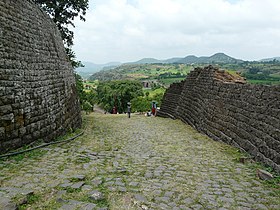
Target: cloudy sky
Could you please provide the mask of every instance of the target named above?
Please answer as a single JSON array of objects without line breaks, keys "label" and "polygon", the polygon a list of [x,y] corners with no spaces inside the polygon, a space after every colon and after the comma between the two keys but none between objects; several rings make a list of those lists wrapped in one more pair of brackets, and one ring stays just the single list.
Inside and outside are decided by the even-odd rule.
[{"label": "cloudy sky", "polygon": [[127,62],[134,61],[147,57],[151,57],[159,59],[164,59],[172,57],[184,57],[188,55],[205,56],[209,56],[218,52],[223,52],[233,57],[248,60],[257,60],[263,58],[280,56],[280,0],[89,0],[90,4],[90,8],[86,16],[86,22],[76,21],[74,46],[73,48],[79,60],[97,63],[105,63],[113,61]]}]

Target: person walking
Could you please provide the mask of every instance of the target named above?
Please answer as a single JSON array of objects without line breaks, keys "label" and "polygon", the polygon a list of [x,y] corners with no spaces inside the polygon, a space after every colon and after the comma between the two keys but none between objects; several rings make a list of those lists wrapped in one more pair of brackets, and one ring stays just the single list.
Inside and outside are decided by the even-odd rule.
[{"label": "person walking", "polygon": [[154,100],[152,103],[152,115],[155,116],[156,116],[156,110],[157,112],[156,108],[157,109],[156,103]]},{"label": "person walking", "polygon": [[127,108],[128,118],[130,118],[131,112],[131,103],[129,101],[127,104]]}]

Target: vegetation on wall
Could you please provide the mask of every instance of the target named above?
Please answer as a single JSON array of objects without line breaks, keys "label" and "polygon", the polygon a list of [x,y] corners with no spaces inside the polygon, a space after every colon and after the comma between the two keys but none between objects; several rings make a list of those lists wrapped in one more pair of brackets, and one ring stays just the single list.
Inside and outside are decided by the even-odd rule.
[{"label": "vegetation on wall", "polygon": [[248,83],[255,84],[277,85],[280,85],[280,61],[274,60],[275,61],[250,62],[246,61],[242,63],[236,64],[224,64],[220,66],[222,68],[228,70],[232,72],[240,72],[242,76],[246,78],[248,82]]}]

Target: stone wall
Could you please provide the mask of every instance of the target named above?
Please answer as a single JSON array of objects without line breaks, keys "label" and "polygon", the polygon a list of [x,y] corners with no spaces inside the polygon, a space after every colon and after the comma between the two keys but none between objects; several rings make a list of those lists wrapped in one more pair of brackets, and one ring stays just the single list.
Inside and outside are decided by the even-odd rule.
[{"label": "stone wall", "polygon": [[[251,154],[255,159],[264,163],[272,167],[280,174],[280,86],[249,85],[240,77],[233,77],[227,73],[210,66],[203,69],[198,67],[188,75],[182,87],[180,98],[174,109],[163,109],[159,115],[165,115],[169,114],[178,118],[194,127],[199,131],[205,133],[213,139],[222,141],[239,148]],[[178,86],[174,85],[166,92],[162,107],[173,106],[169,104],[177,100],[178,96],[175,94],[175,100],[170,100],[173,92],[180,92],[174,89]]]},{"label": "stone wall", "polygon": [[179,83],[175,83],[171,84],[169,89],[168,89],[164,95],[163,99],[164,103],[161,104],[160,110],[157,114],[158,116],[163,117],[169,117],[173,119],[176,119],[177,117],[177,107],[179,107],[178,103],[180,98],[184,83],[184,81],[183,81]]},{"label": "stone wall", "polygon": [[64,133],[70,129],[79,127],[81,123],[80,107],[76,92],[75,81],[71,65],[67,59],[60,34],[52,20],[43,12],[30,0],[1,0],[0,3],[0,153],[40,139],[45,141],[49,141]]}]

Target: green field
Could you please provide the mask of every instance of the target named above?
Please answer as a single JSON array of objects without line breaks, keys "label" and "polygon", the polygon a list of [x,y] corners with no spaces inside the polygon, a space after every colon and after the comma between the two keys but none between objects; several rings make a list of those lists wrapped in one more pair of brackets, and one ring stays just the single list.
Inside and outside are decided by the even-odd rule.
[{"label": "green field", "polygon": [[160,82],[165,85],[169,85],[168,86],[173,83],[179,82],[185,79],[186,78],[179,77],[181,78],[172,78],[160,79]]},{"label": "green field", "polygon": [[[97,80],[102,81],[119,80],[123,80],[156,81],[156,83],[162,86],[167,87],[174,82],[178,82],[186,78],[187,74],[196,67],[204,67],[209,64],[197,64],[193,65],[187,64],[125,64],[112,69],[95,73],[91,78],[92,81]],[[280,62],[251,62],[245,61],[241,63],[221,64],[211,64],[225,70],[234,76],[238,72],[247,79],[248,83],[256,84],[279,85],[280,83]]]},{"label": "green field", "polygon": [[256,84],[269,85],[280,85],[280,80],[278,81],[263,80],[248,80],[247,79],[248,83],[252,84]]},{"label": "green field", "polygon": [[154,90],[150,89],[143,89],[144,95],[148,92],[149,93],[149,97],[153,97],[159,94],[164,94],[164,93],[166,89],[164,88],[158,88]]}]

